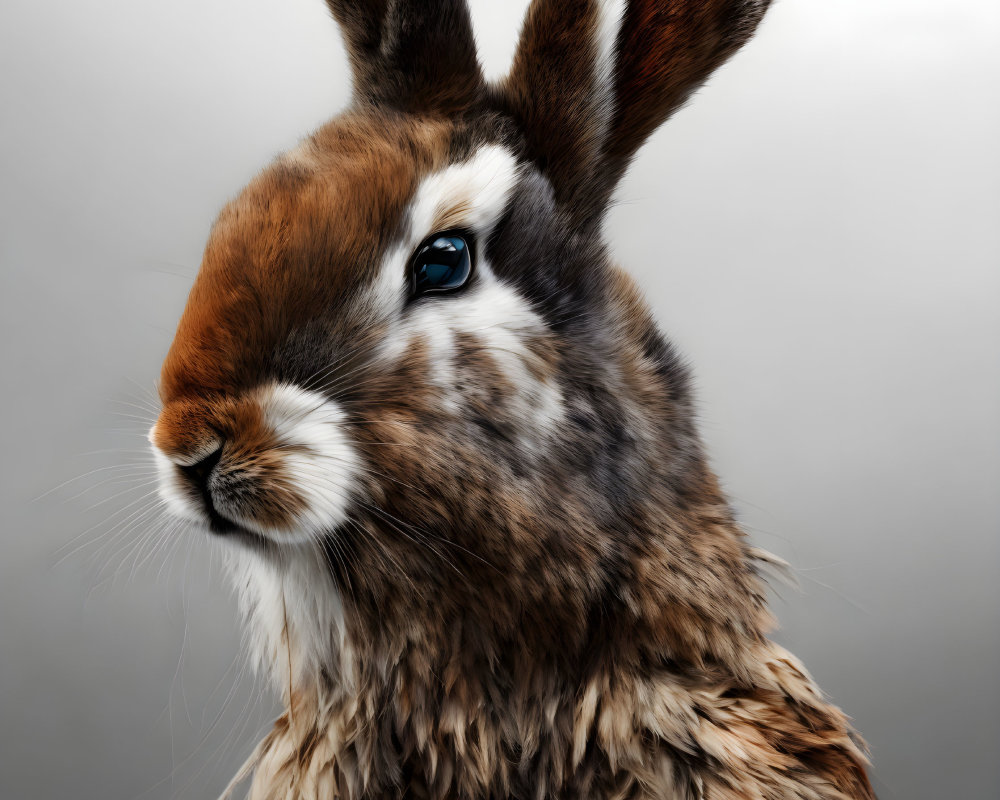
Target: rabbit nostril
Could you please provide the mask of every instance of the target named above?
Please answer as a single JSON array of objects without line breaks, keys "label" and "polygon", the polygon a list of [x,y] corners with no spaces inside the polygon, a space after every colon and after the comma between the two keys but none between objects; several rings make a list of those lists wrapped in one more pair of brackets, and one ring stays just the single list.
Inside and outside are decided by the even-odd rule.
[{"label": "rabbit nostril", "polygon": [[187,476],[201,489],[206,489],[208,480],[213,470],[221,459],[223,447],[221,445],[201,460],[194,464],[179,467],[182,472]]}]

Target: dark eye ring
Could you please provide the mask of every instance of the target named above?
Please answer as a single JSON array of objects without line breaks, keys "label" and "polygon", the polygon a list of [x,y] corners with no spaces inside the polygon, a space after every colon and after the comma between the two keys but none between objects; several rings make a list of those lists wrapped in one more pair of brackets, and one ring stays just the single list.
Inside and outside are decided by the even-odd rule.
[{"label": "dark eye ring", "polygon": [[412,259],[410,267],[410,293],[412,298],[427,294],[452,292],[464,286],[472,276],[474,255],[474,241],[467,231],[446,231],[429,236],[417,249]]}]

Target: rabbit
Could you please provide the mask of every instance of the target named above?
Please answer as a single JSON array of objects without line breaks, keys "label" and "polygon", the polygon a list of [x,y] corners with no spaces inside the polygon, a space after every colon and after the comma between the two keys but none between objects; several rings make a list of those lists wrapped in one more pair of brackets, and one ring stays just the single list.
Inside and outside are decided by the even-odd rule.
[{"label": "rabbit", "polygon": [[769,0],[533,0],[508,75],[495,83],[484,80],[464,0],[328,0],[353,68],[350,107],[263,170],[218,216],[160,376],[161,412],[149,435],[169,513],[201,525],[224,545],[254,654],[282,696],[285,709],[226,792],[248,783],[253,800],[404,798],[494,800],[613,798],[691,800],[872,798],[865,745],[794,657],[770,640],[764,576],[771,558],[748,544],[710,468],[697,432],[688,368],[659,330],[636,286],[614,261],[601,230],[612,193],[642,142],[753,34]]}]

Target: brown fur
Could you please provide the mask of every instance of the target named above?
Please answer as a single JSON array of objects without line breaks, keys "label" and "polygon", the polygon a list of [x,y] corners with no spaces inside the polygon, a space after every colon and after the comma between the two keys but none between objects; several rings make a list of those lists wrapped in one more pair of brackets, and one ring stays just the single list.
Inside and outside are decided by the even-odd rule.
[{"label": "brown fur", "polygon": [[[727,800],[750,798],[860,798],[872,796],[862,768],[864,757],[846,732],[844,716],[824,702],[801,667],[790,655],[771,643],[754,653],[759,666],[752,690],[741,687],[723,674],[654,669],[647,675],[595,672],[574,692],[567,693],[546,669],[536,669],[529,661],[520,663],[519,685],[497,702],[493,688],[471,677],[484,674],[464,650],[461,631],[450,637],[451,658],[439,677],[400,664],[390,669],[388,680],[394,703],[351,699],[347,709],[319,701],[329,694],[299,695],[262,744],[252,800],[286,800],[303,797],[492,797],[717,798]],[[397,744],[391,762],[376,739],[379,732],[390,733]],[[378,777],[394,773],[402,785],[390,791]],[[415,643],[403,659],[419,659],[420,646]],[[526,784],[523,774],[536,776]]]},{"label": "brown fur", "polygon": [[[322,797],[715,798],[872,798],[864,769],[865,758],[840,711],[828,704],[795,658],[763,637],[770,622],[752,554],[707,471],[678,498],[654,497],[627,526],[603,528],[592,519],[573,516],[573,487],[538,494],[516,491],[516,479],[497,466],[463,485],[454,500],[475,517],[477,506],[504,509],[503,525],[480,528],[474,558],[464,548],[473,542],[421,541],[397,529],[388,566],[381,546],[387,531],[373,526],[372,536],[356,544],[346,603],[352,644],[345,674],[317,676],[315,683],[297,686],[288,710],[262,745],[251,798],[258,800]],[[368,432],[372,442],[393,441],[422,453],[424,469],[435,470],[434,460],[470,459],[407,424],[426,415],[421,406],[436,399],[431,390],[399,391],[422,372],[418,353],[394,376],[371,391],[397,399]],[[625,356],[621,373],[636,397],[660,394],[639,345],[649,319],[631,282],[622,275],[618,291]],[[379,474],[413,480],[411,460],[394,448],[373,449],[367,456]],[[491,390],[489,357],[468,340],[466,362],[483,388],[501,401],[507,389],[499,375]],[[431,522],[447,512],[450,498],[411,493],[404,501],[410,518]],[[614,595],[601,584],[606,559],[632,554],[616,567],[622,578]],[[566,515],[564,524],[543,539],[555,507]],[[648,538],[628,544],[616,540],[628,530],[646,530]],[[547,563],[572,564],[572,571],[547,572]],[[428,558],[427,546],[440,548],[441,558]],[[395,509],[392,497],[382,497],[384,507]]]},{"label": "brown fur", "polygon": [[[336,404],[360,465],[343,523],[290,546],[256,533],[251,548],[271,574],[311,581],[306,586],[281,586],[282,623],[267,664],[280,679],[287,709],[247,764],[253,800],[314,798],[464,800],[626,800],[869,800],[864,754],[842,713],[827,702],[797,660],[772,642],[759,559],[738,527],[698,442],[686,371],[662,337],[635,286],[607,257],[597,225],[619,175],[643,140],[753,31],[768,3],[745,0],[632,0],[617,39],[613,69],[599,70],[596,3],[579,0],[535,0],[510,77],[494,88],[482,82],[464,3],[447,0],[328,0],[345,36],[356,82],[353,108],[261,174],[219,217],[161,377],[162,412],[153,442],[181,473],[215,447],[218,474],[240,481],[246,515],[264,527],[285,528],[307,501],[283,466],[288,450],[264,414],[268,385],[291,384]],[[434,326],[416,331],[392,359],[378,356],[395,323],[434,300],[411,297],[387,311],[370,299],[384,256],[400,243],[420,180],[489,146],[517,162],[516,188],[480,242],[497,284],[516,296],[527,324],[457,331],[444,370],[437,369]],[[438,230],[461,226],[475,200],[458,191],[433,209]],[[312,652],[302,643],[332,597],[344,630],[321,630]],[[557,394],[560,415],[553,431],[528,399],[548,389]],[[306,599],[294,616],[284,605],[296,590]]]},{"label": "brown fur", "polygon": [[[419,122],[396,115],[356,115],[325,126],[303,143],[297,154],[283,158],[262,173],[219,216],[161,376],[161,393],[167,400],[255,386],[260,380],[262,361],[281,343],[287,331],[318,315],[316,310],[340,301],[348,285],[371,281],[380,254],[390,240],[419,177],[444,163],[451,134],[450,127],[430,120]],[[349,263],[357,272],[332,267]]]},{"label": "brown fur", "polygon": [[512,69],[502,86],[499,99],[527,133],[529,152],[548,173],[557,197],[584,226],[600,221],[615,186],[641,144],[727,59],[752,35],[771,0],[633,0],[628,3],[618,36],[616,61],[611,75],[615,91],[609,96],[594,85],[598,55],[593,40],[600,0],[536,0],[530,6]]}]

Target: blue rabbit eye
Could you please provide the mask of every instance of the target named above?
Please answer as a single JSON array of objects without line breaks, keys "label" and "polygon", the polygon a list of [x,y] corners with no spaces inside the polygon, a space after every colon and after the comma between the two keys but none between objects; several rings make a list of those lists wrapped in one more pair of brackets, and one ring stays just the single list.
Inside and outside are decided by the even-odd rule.
[{"label": "blue rabbit eye", "polygon": [[416,251],[411,268],[411,295],[416,296],[428,293],[453,291],[464,285],[472,274],[472,257],[469,245],[464,237],[456,234],[436,234],[428,240]]}]

